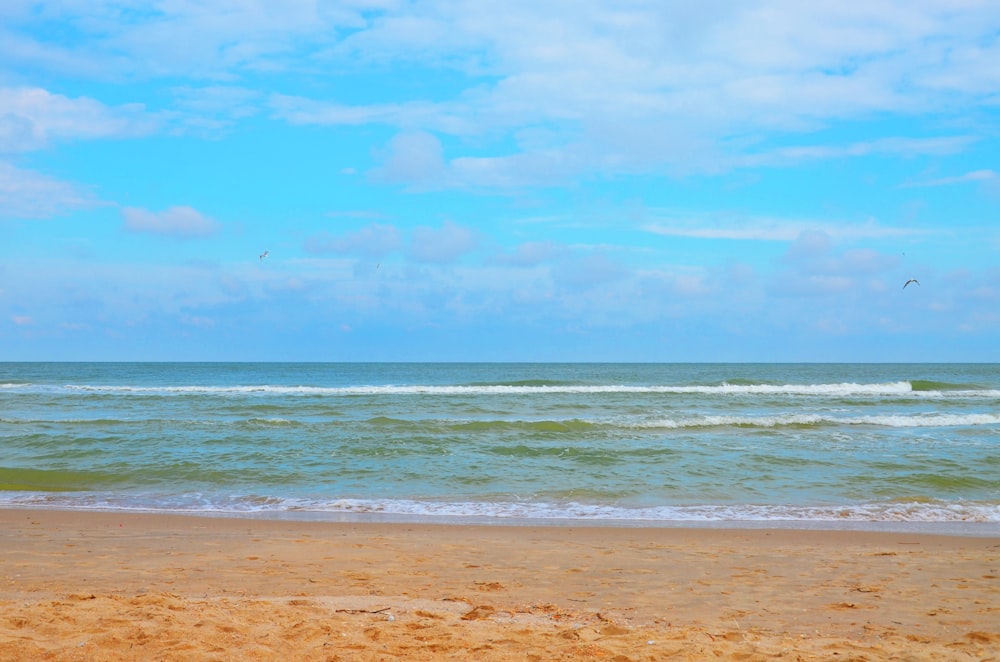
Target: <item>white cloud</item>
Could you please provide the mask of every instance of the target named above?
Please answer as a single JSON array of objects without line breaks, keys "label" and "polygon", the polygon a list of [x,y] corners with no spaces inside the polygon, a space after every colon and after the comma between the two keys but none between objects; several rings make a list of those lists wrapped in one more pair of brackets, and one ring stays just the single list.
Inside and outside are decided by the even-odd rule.
[{"label": "white cloud", "polygon": [[502,188],[532,186],[544,186],[564,182],[570,176],[592,168],[596,162],[588,157],[574,158],[574,147],[568,146],[563,149],[519,153],[510,156],[490,157],[463,157],[454,159],[449,163],[450,171],[449,181],[453,184],[468,187]]},{"label": "white cloud", "polygon": [[572,13],[562,6],[523,2],[495,10],[484,9],[481,3],[456,2],[445,13],[433,5],[414,5],[372,16],[367,26],[348,37],[331,55],[363,62],[415,59],[431,66],[456,68],[468,76],[466,88],[450,97],[364,105],[341,99],[327,101],[287,100],[281,112],[289,121],[315,124],[380,123],[408,130],[420,128],[453,135],[499,136],[544,127],[555,140],[538,145],[526,140],[505,154],[455,157],[449,164],[448,185],[519,186],[535,166],[549,178],[593,170],[696,172],[765,165],[789,165],[807,160],[883,155],[953,154],[967,147],[975,136],[899,136],[845,144],[841,142],[745,151],[752,143],[732,139],[767,131],[792,134],[842,120],[865,120],[877,114],[910,117],[926,112],[947,113],[975,107],[997,93],[995,67],[983,66],[996,49],[991,38],[1000,22],[1000,11],[988,2],[969,2],[958,9],[943,0],[904,6],[877,1],[850,8],[834,3],[769,2],[763,5],[721,1],[693,7],[642,1],[622,6],[593,1],[574,3]]},{"label": "white cloud", "polygon": [[856,286],[856,280],[848,275],[816,274],[808,274],[802,276],[777,278],[773,283],[772,292],[779,295],[810,297],[825,295],[840,294],[854,290]]},{"label": "white cloud", "polygon": [[[177,86],[175,122],[215,130],[255,113],[263,98],[252,90],[254,73],[293,72],[297,77],[283,92],[266,98],[274,116],[295,125],[386,126],[400,133],[388,147],[376,177],[417,188],[470,187],[502,188],[562,181],[581,174],[647,172],[670,174],[711,173],[737,168],[793,165],[807,161],[875,156],[949,155],[964,150],[978,137],[971,127],[960,132],[914,122],[911,135],[847,141],[836,137],[793,146],[794,136],[845,121],[862,123],[883,118],[965,119],[985,106],[1000,104],[999,42],[1000,8],[988,0],[923,0],[913,3],[873,0],[862,6],[833,2],[711,0],[699,3],[666,3],[654,0],[613,3],[602,0],[544,3],[516,0],[494,7],[475,0],[414,3],[380,0],[332,3],[298,0],[276,3],[224,0],[123,5],[117,0],[57,0],[8,6],[0,34],[0,62],[19,62],[18,73],[40,69],[91,78],[240,80],[240,85]],[[43,110],[9,112],[0,122],[0,149],[33,150],[54,139],[147,133],[156,122],[138,106],[105,107],[93,100],[48,96]],[[398,62],[426,77],[443,71],[444,85],[399,85],[391,78]],[[72,26],[75,50],[51,41],[48,25]],[[370,75],[372,89],[392,89],[386,96],[339,83]],[[302,97],[300,82],[322,81],[323,97]],[[448,144],[447,159],[440,138],[461,138]]]},{"label": "white cloud", "polygon": [[381,212],[370,210],[339,210],[337,211],[332,211],[325,214],[327,217],[334,218],[374,219],[386,219],[390,217],[388,214]]},{"label": "white cloud", "polygon": [[596,252],[588,255],[565,261],[553,269],[553,278],[556,283],[572,290],[585,290],[617,281],[626,277],[629,273],[622,265],[600,252]]},{"label": "white cloud", "polygon": [[372,259],[380,258],[402,247],[403,242],[401,233],[395,226],[373,223],[357,231],[336,235],[322,233],[309,238],[305,244],[305,251],[312,253],[323,253],[328,252],[359,255]]},{"label": "white cloud", "polygon": [[941,178],[923,181],[911,182],[902,185],[901,188],[920,187],[928,187],[947,186],[971,182],[983,182],[996,181],[1000,178],[1000,174],[993,170],[987,169],[971,171],[957,176]]},{"label": "white cloud", "polygon": [[431,263],[450,263],[476,248],[478,242],[475,234],[472,230],[447,221],[438,229],[423,227],[414,228],[411,239],[410,254],[416,261]]},{"label": "white cloud", "polygon": [[841,258],[844,265],[852,274],[859,275],[884,273],[889,269],[895,267],[899,262],[899,256],[890,255],[868,248],[845,250]]},{"label": "white cloud", "polygon": [[510,253],[503,253],[495,257],[493,261],[497,264],[520,267],[535,267],[562,253],[564,249],[555,245],[552,241],[528,241],[520,244]]},{"label": "white cloud", "polygon": [[175,104],[182,109],[215,114],[222,114],[234,117],[245,117],[255,114],[256,108],[254,101],[259,98],[260,93],[254,90],[233,86],[205,86],[203,87],[175,87],[172,91],[175,96]]},{"label": "white cloud", "polygon": [[672,284],[674,292],[679,296],[688,297],[700,297],[707,296],[713,293],[714,289],[709,285],[701,275],[689,274],[683,274],[675,277]]},{"label": "white cloud", "polygon": [[75,209],[94,206],[100,203],[92,193],[74,184],[58,180],[37,172],[17,168],[11,164],[0,161],[0,216],[20,218],[46,218]]},{"label": "white cloud", "polygon": [[704,239],[718,239],[748,241],[774,241],[785,242],[794,241],[804,234],[819,234],[839,239],[867,239],[911,236],[921,234],[921,230],[916,229],[888,227],[872,221],[864,223],[818,221],[806,219],[793,219],[769,217],[732,217],[676,213],[670,213],[668,218],[645,223],[642,229],[653,234]]},{"label": "white cloud", "polygon": [[750,166],[786,166],[808,161],[870,156],[897,156],[910,158],[923,155],[942,156],[960,153],[977,140],[971,136],[946,136],[929,138],[883,138],[878,140],[838,145],[802,145],[749,154],[733,159],[733,165]]},{"label": "white cloud", "polygon": [[435,188],[443,183],[446,173],[442,144],[436,137],[426,132],[400,133],[392,139],[384,163],[372,174],[379,180],[395,183],[403,183],[422,188]]},{"label": "white cloud", "polygon": [[[309,53],[333,40],[338,28],[359,28],[366,24],[361,12],[378,3],[318,3],[313,0],[288,0],[278,3],[241,0],[180,1],[163,3],[123,2],[116,0],[53,0],[42,4],[30,3],[9,11],[4,23],[19,38],[15,51],[24,57],[21,65],[73,74],[85,71],[98,78],[117,79],[122,77],[185,76],[220,79],[233,77],[236,70],[284,70],[294,54]],[[65,55],[53,44],[46,27],[53,24],[66,26],[85,46]]]},{"label": "white cloud", "polygon": [[779,296],[806,297],[806,298],[852,291],[852,297],[868,294],[883,294],[888,291],[886,279],[891,281],[899,276],[896,270],[900,263],[900,255],[884,253],[870,248],[852,248],[837,251],[832,237],[824,231],[808,230],[802,232],[788,247],[771,276],[769,291]]},{"label": "white cloud", "polygon": [[122,215],[125,229],[135,232],[140,232],[186,238],[201,237],[213,234],[218,228],[217,222],[188,206],[174,206],[160,212],[154,212],[139,208],[127,207],[122,209]]},{"label": "white cloud", "polygon": [[832,246],[831,238],[827,233],[820,231],[803,231],[789,247],[784,258],[789,261],[806,262],[812,262],[829,253]]},{"label": "white cloud", "polygon": [[171,90],[174,96],[174,110],[170,111],[172,123],[193,131],[206,131],[210,134],[229,128],[238,120],[254,116],[259,112],[262,95],[257,91],[243,87],[214,85],[201,87],[179,86]]},{"label": "white cloud", "polygon": [[179,322],[184,325],[202,328],[211,328],[216,325],[216,321],[212,318],[194,315],[181,315]]},{"label": "white cloud", "polygon": [[332,102],[325,103],[309,99],[279,94],[271,95],[270,105],[276,116],[296,125],[358,125],[370,123],[379,123],[400,124],[402,114],[399,107],[392,105],[368,106],[361,107]]},{"label": "white cloud", "polygon": [[147,134],[157,126],[157,121],[147,114],[142,105],[134,104],[112,107],[87,97],[70,98],[38,88],[0,88],[0,151],[25,151],[43,148],[57,140],[129,137]]},{"label": "white cloud", "polygon": [[[68,47],[51,41],[36,38],[27,32],[21,33],[17,31],[16,24],[26,24],[30,22],[27,10],[22,15],[14,17],[10,15],[4,16],[0,13],[0,74],[13,63],[17,63],[19,68],[38,70],[55,71],[82,79],[106,78],[114,66],[113,59],[93,53],[79,47]],[[0,12],[11,6],[12,2],[0,3]]]},{"label": "white cloud", "polygon": [[785,241],[792,240],[800,231],[793,225],[780,224],[774,225],[757,225],[750,227],[737,226],[717,227],[700,227],[694,224],[652,223],[643,227],[647,231],[659,235],[709,239],[749,240],[766,241]]}]

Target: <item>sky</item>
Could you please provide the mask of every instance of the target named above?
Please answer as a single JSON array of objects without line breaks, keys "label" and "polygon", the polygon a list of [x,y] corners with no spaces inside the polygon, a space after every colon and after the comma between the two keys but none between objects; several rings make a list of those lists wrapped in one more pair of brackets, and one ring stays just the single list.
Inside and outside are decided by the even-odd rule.
[{"label": "sky", "polygon": [[1000,362],[1000,4],[992,0],[774,0],[571,0],[482,2],[478,0],[3,0],[0,11],[0,361],[443,361]]}]

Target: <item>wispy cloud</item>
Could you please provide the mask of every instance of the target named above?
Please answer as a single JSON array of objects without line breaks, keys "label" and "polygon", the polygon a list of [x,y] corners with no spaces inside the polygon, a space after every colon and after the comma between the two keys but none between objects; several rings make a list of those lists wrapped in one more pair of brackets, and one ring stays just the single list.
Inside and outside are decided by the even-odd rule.
[{"label": "wispy cloud", "polygon": [[403,244],[402,234],[396,226],[375,223],[367,226],[357,231],[334,235],[325,232],[313,236],[306,240],[304,247],[308,253],[331,253],[357,255],[373,259],[377,259],[401,248]]},{"label": "wispy cloud", "polygon": [[629,271],[621,264],[601,252],[595,252],[590,254],[570,259],[558,265],[553,272],[553,278],[556,283],[571,290],[584,290],[614,282],[626,278]]},{"label": "wispy cloud", "polygon": [[[529,2],[503,15],[482,10],[482,5],[458,2],[445,15],[425,5],[376,14],[367,26],[353,33],[330,57],[386,60],[411,58],[462,71],[467,85],[452,97],[366,104],[275,95],[272,102],[278,115],[290,122],[312,124],[383,124],[407,131],[425,130],[460,136],[522,135],[522,131],[543,127],[550,130],[546,143],[518,139],[518,146],[480,155],[456,154],[446,160],[445,186],[519,186],[526,170],[545,172],[548,180],[588,171],[635,171],[704,172],[746,167],[793,165],[805,161],[881,155],[905,156],[955,154],[977,140],[974,135],[908,136],[776,148],[763,151],[729,138],[765,131],[788,135],[824,127],[830,121],[886,114],[909,116],[922,112],[947,112],[977,103],[994,89],[988,69],[974,68],[993,48],[986,36],[993,17],[986,5],[969,7],[959,18],[945,2],[930,2],[904,10],[879,2],[849,11],[833,5],[803,7],[789,2],[757,7],[723,1],[694,11],[641,2],[623,9],[586,1],[570,16]],[[476,49],[487,57],[471,61],[460,56]],[[944,56],[957,48],[965,54],[960,63]],[[440,35],[439,39],[414,38],[418,24],[423,35]]]},{"label": "wispy cloud", "polygon": [[437,188],[443,185],[447,177],[447,167],[444,159],[443,148],[439,140],[431,134],[426,132],[400,133],[392,139],[381,166],[372,172],[374,178],[381,181],[393,183],[404,183],[416,188]]},{"label": "wispy cloud", "polygon": [[141,104],[130,104],[114,107],[108,106],[94,99],[85,97],[70,98],[39,88],[0,88],[0,151],[16,152],[40,149],[60,140],[132,137],[151,133],[158,125],[158,121],[147,113]]},{"label": "wispy cloud", "polygon": [[[86,47],[72,54],[120,77],[150,78],[184,76],[213,84],[175,87],[176,103],[189,125],[213,128],[255,113],[264,98],[248,87],[215,84],[253,73],[292,73],[301,81],[323,72],[332,76],[383,73],[396,62],[449,75],[448,90],[400,86],[401,94],[375,101],[336,85],[314,98],[277,89],[266,98],[274,117],[294,125],[386,126],[401,132],[400,142],[431,133],[475,140],[440,158],[435,187],[516,187],[542,172],[549,183],[582,173],[631,172],[698,173],[748,167],[793,165],[802,161],[877,155],[951,154],[968,146],[975,136],[902,135],[870,141],[781,147],[762,151],[745,137],[765,132],[792,137],[843,120],[865,120],[875,116],[913,117],[924,112],[958,116],[996,98],[1000,77],[989,65],[1000,52],[994,36],[998,18],[991,2],[968,2],[958,12],[948,0],[933,0],[906,6],[876,0],[861,7],[781,1],[762,4],[717,0],[694,7],[644,0],[626,4],[581,0],[570,13],[561,5],[515,0],[500,10],[473,0],[459,0],[446,4],[367,1],[328,6],[306,0],[254,5],[252,12],[242,0],[171,4],[126,12],[110,0],[91,3],[51,2],[38,12],[17,6],[5,18],[22,54],[34,54],[36,67],[62,68],[70,58],[42,58],[50,22],[73,26]],[[81,135],[81,125],[60,128],[53,115],[57,100],[91,117],[87,125],[97,136],[141,129],[139,108],[88,108],[87,100],[46,99],[47,113],[14,113],[37,123],[8,129],[8,148],[29,149],[58,134]],[[407,159],[415,150],[394,140],[379,171],[387,180],[427,186],[429,177]]]},{"label": "wispy cloud", "polygon": [[[364,27],[365,2],[318,7],[312,0],[289,0],[279,3],[256,3],[251,6],[242,0],[211,0],[207,2],[131,3],[125,10],[117,0],[94,0],[83,3],[72,0],[57,0],[38,7],[31,3],[16,3],[4,11],[5,24],[19,39],[0,50],[15,51],[22,57],[23,66],[78,75],[84,71],[100,79],[145,78],[152,76],[183,76],[218,80],[232,78],[241,70],[287,70],[295,55],[308,54],[332,42],[338,28]],[[67,53],[53,33],[71,34],[88,47]],[[44,29],[55,23],[63,29],[56,31]],[[182,39],[185,48],[176,47]]]},{"label": "wispy cloud", "polygon": [[492,261],[499,265],[521,267],[534,267],[542,264],[566,252],[565,247],[559,246],[551,241],[527,241],[517,245],[513,251],[503,252],[495,256]]},{"label": "wispy cloud", "polygon": [[18,168],[8,163],[0,161],[0,217],[27,218],[45,218],[76,209],[95,206],[101,203],[92,192],[78,185],[53,178],[37,172]]},{"label": "wispy cloud", "polygon": [[391,217],[387,214],[382,212],[371,210],[339,210],[327,212],[325,215],[331,218],[344,218],[367,219],[387,219]]},{"label": "wispy cloud", "polygon": [[476,233],[469,228],[447,221],[439,228],[434,228],[422,226],[414,229],[411,237],[410,254],[416,261],[430,263],[450,263],[476,248],[478,242]]},{"label": "wispy cloud", "polygon": [[941,156],[959,153],[967,148],[978,139],[973,136],[962,135],[924,138],[897,137],[845,144],[806,145],[776,148],[770,151],[748,154],[734,159],[734,164],[742,166],[786,166],[809,161],[837,159],[871,156],[896,156],[909,158],[926,155]]},{"label": "wispy cloud", "polygon": [[139,208],[127,207],[122,209],[122,216],[125,229],[134,232],[155,234],[183,238],[203,237],[213,234],[218,228],[218,223],[189,206],[174,206],[160,212],[154,212]]},{"label": "wispy cloud", "polygon": [[922,234],[923,230],[883,226],[873,221],[862,223],[840,223],[811,220],[761,217],[741,218],[686,216],[678,214],[676,218],[653,221],[641,226],[645,231],[661,235],[716,240],[714,239],[749,241],[794,241],[804,234],[817,233],[836,238],[851,239],[901,237]]},{"label": "wispy cloud", "polygon": [[260,93],[254,90],[236,86],[215,86],[192,87],[188,86],[176,87],[172,89],[175,99],[175,104],[182,109],[200,112],[223,114],[233,117],[243,117],[255,114],[258,110],[254,102],[260,97]]},{"label": "wispy cloud", "polygon": [[995,171],[988,169],[982,169],[965,173],[961,175],[927,180],[906,182],[899,187],[904,188],[929,187],[947,186],[972,182],[987,182],[1000,180],[1000,175]]},{"label": "wispy cloud", "polygon": [[252,117],[261,111],[261,93],[255,90],[237,86],[210,85],[208,86],[179,86],[172,88],[173,99],[173,108],[169,111],[170,123],[173,128],[173,132],[204,131],[210,134],[230,128],[238,121]]},{"label": "wispy cloud", "polygon": [[403,113],[399,105],[389,104],[373,106],[353,106],[336,102],[323,102],[311,99],[280,94],[274,94],[270,100],[270,105],[276,116],[296,125],[358,125],[372,123],[382,123],[400,126]]}]

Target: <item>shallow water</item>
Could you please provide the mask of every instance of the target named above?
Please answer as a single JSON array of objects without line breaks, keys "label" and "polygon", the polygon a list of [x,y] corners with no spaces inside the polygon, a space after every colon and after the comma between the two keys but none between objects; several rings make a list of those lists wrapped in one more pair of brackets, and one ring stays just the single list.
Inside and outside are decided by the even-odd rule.
[{"label": "shallow water", "polygon": [[377,513],[400,517],[520,518],[654,524],[727,522],[1000,524],[1000,365],[778,364],[192,364],[0,363],[0,505],[190,511],[210,513],[330,516]]}]

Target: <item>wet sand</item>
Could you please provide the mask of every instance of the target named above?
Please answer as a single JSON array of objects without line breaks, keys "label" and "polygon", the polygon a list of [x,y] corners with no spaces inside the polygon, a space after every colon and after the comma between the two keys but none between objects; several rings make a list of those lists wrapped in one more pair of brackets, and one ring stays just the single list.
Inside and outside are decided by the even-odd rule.
[{"label": "wet sand", "polygon": [[688,528],[615,528],[342,523],[31,510],[0,510],[0,660],[478,660],[762,660],[776,658],[795,660],[1000,660],[1000,539],[874,532]]}]

